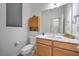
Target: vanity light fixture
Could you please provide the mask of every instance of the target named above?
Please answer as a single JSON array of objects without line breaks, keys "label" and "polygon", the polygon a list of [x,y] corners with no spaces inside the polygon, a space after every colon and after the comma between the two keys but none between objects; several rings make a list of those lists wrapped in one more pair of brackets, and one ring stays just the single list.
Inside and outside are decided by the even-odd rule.
[{"label": "vanity light fixture", "polygon": [[56,7],[59,7],[61,5],[57,3],[54,3],[55,8]]},{"label": "vanity light fixture", "polygon": [[58,4],[59,3],[50,3],[50,7],[51,6],[54,8],[59,7]]}]

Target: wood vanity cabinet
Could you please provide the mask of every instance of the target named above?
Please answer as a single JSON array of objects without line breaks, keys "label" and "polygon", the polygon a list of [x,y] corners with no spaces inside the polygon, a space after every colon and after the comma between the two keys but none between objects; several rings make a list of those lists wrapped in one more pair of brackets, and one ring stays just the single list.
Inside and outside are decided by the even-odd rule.
[{"label": "wood vanity cabinet", "polygon": [[39,56],[79,56],[79,51],[78,47],[79,45],[77,44],[68,43],[59,41],[54,41],[46,39],[40,39],[42,38],[38,39],[37,37],[36,42],[36,55]]}]

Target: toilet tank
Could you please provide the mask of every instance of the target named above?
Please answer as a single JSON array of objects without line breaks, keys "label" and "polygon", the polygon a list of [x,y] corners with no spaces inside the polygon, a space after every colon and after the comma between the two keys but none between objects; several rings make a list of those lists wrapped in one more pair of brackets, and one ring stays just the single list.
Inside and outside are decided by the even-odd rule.
[{"label": "toilet tank", "polygon": [[36,40],[35,36],[30,36],[29,40],[30,38],[30,43],[34,45],[35,45],[36,41]]}]

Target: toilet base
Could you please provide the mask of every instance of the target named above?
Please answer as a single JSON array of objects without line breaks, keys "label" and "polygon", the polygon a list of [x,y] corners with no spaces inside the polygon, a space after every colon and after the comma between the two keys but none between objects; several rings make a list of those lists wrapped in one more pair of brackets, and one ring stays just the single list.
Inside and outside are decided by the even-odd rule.
[{"label": "toilet base", "polygon": [[19,56],[34,56],[35,52],[33,49],[30,53],[24,55],[20,53]]}]

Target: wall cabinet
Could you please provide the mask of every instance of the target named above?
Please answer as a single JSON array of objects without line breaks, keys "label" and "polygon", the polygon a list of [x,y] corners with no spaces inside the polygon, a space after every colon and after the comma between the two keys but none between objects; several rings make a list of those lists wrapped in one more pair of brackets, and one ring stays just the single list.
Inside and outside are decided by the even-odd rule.
[{"label": "wall cabinet", "polygon": [[79,49],[76,47],[79,46],[78,44],[73,44],[59,41],[55,41],[44,39],[40,39],[42,38],[38,39],[37,37],[36,42],[36,55],[43,56],[79,56]]},{"label": "wall cabinet", "polygon": [[39,31],[39,30],[40,24],[39,26],[40,22],[40,18],[37,16],[32,16],[31,18],[30,16],[28,23],[29,31]]}]

